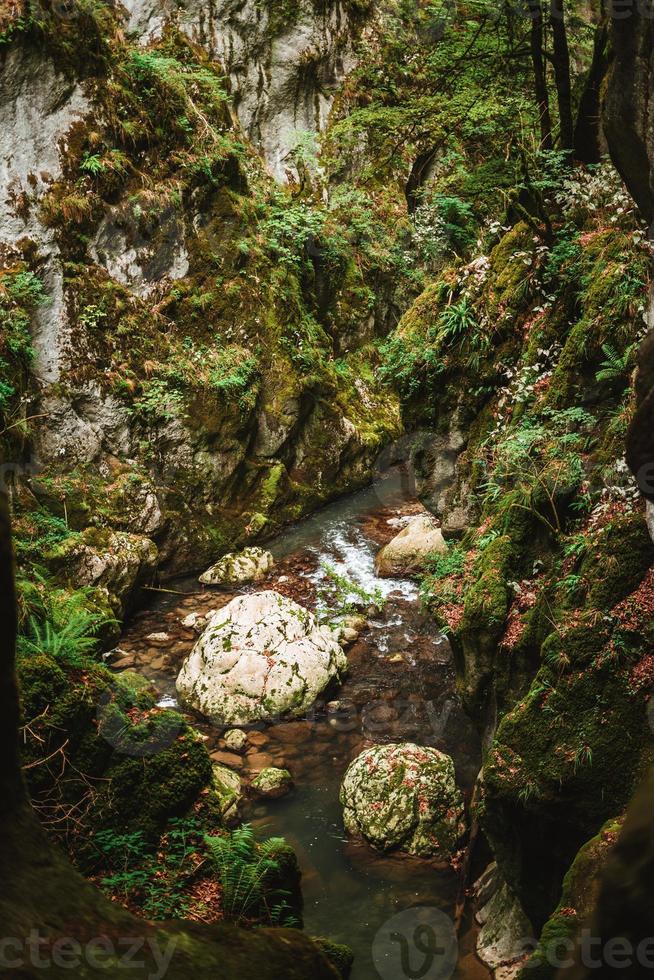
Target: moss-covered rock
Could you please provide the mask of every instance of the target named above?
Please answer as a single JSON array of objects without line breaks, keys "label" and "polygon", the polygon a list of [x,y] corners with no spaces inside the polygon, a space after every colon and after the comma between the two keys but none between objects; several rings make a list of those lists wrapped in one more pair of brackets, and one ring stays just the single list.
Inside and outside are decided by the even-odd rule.
[{"label": "moss-covered rock", "polygon": [[[24,748],[29,788],[36,804],[48,819],[60,817],[62,833],[67,830],[66,812],[87,827],[112,827],[119,831],[141,830],[152,838],[159,833],[169,817],[188,813],[212,781],[212,763],[201,739],[177,713],[156,707],[155,699],[147,689],[91,663],[82,670],[64,669],[46,655],[20,658],[18,668],[25,731]],[[77,840],[82,864],[89,858],[82,834]],[[218,807],[214,819],[221,819]]]},{"label": "moss-covered rock", "polygon": [[227,825],[232,825],[238,818],[238,810],[242,797],[242,788],[239,774],[225,766],[213,763],[212,776],[210,787],[211,793],[215,796],[220,814]]},{"label": "moss-covered rock", "polygon": [[224,556],[215,564],[200,576],[200,583],[217,586],[229,590],[233,590],[249,584],[258,583],[263,580],[273,567],[273,558],[270,553],[260,548],[250,547],[238,553],[231,553]]},{"label": "moss-covered rock", "polygon": [[610,853],[616,841],[622,825],[622,819],[611,819],[602,827],[601,831],[580,849],[564,878],[561,896],[558,906],[543,927],[538,945],[524,970],[519,975],[520,980],[533,976],[537,980],[552,980],[558,975],[558,966],[562,953],[568,953],[581,928],[590,927],[603,872]]},{"label": "moss-covered rock", "polygon": [[456,784],[452,759],[437,750],[408,743],[398,743],[370,748],[361,753],[348,768],[341,786],[340,795],[345,826],[350,833],[364,838],[380,850],[398,849],[413,854],[449,859],[454,852],[465,831],[463,800]]},{"label": "moss-covered rock", "polygon": [[286,770],[270,767],[264,769],[255,776],[250,784],[251,788],[256,795],[266,798],[275,799],[285,795],[293,788],[293,782],[291,774]]},{"label": "moss-covered rock", "polygon": [[327,939],[311,937],[315,945],[316,945],[335,968],[342,980],[349,980],[350,975],[354,960],[354,954],[350,947],[346,945],[335,943]]},{"label": "moss-covered rock", "polygon": [[291,600],[272,590],[236,597],[212,618],[202,636],[183,665],[177,680],[177,690],[184,700],[218,724],[239,725],[301,715],[313,705],[320,694],[331,684],[340,680],[347,668],[346,657],[328,626],[319,626],[314,615]]},{"label": "moss-covered rock", "polygon": [[154,573],[157,563],[158,553],[156,545],[149,538],[130,534],[89,528],[81,534],[62,543],[51,557],[51,566],[64,583],[74,588],[91,587],[104,591],[117,616],[122,617],[138,597],[139,589]]}]

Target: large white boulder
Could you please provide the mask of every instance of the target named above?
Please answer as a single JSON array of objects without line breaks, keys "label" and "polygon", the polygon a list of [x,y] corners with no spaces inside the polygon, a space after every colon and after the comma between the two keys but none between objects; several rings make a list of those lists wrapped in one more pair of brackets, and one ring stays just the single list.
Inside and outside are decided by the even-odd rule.
[{"label": "large white boulder", "polygon": [[184,664],[177,680],[177,691],[184,702],[200,711],[218,725],[241,725],[283,717],[297,717],[306,712],[330,683],[341,678],[347,668],[346,656],[328,626],[319,626],[313,614],[291,600],[274,591],[263,591],[235,598],[215,614]]},{"label": "large white boulder", "polygon": [[272,569],[274,562],[272,554],[258,547],[249,547],[238,553],[230,553],[224,556],[199,577],[200,582],[204,584],[218,586],[224,589],[236,589],[248,584],[260,582]]},{"label": "large white boulder", "polygon": [[351,764],[345,775],[340,792],[345,827],[350,834],[363,837],[376,848],[385,851],[396,849],[421,856],[435,856],[446,859],[452,855],[465,830],[463,799],[455,781],[454,765],[450,757],[431,747],[422,747],[409,742],[375,746],[363,751]]},{"label": "large white boulder", "polygon": [[377,555],[376,564],[377,574],[382,577],[402,577],[415,575],[425,571],[427,557],[434,553],[445,554],[448,549],[441,530],[433,516],[425,512],[409,522],[406,527],[389,542]]}]

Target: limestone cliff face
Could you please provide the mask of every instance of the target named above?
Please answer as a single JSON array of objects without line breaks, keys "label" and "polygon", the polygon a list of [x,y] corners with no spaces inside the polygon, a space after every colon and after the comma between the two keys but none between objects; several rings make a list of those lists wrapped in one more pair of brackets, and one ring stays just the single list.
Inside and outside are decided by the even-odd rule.
[{"label": "limestone cliff face", "polygon": [[49,508],[78,532],[93,524],[152,538],[159,548],[160,566],[170,572],[201,564],[228,548],[273,531],[331,496],[366,482],[381,447],[399,428],[395,398],[378,387],[367,365],[388,317],[388,299],[362,303],[358,295],[371,293],[351,255],[330,256],[317,227],[328,218],[322,202],[294,205],[292,196],[274,179],[294,170],[288,155],[302,133],[318,131],[324,123],[336,88],[350,67],[367,6],[359,3],[192,3],[182,6],[149,0],[115,6],[73,4],[63,17],[54,12],[32,21],[25,6],[3,30],[0,51],[0,175],[5,192],[0,208],[1,299],[16,330],[27,320],[30,328],[0,352],[8,368],[6,417],[15,439],[4,439],[4,460],[27,476],[33,506]]},{"label": "limestone cliff face", "polygon": [[159,36],[168,21],[175,21],[184,32],[223,65],[229,77],[235,110],[247,135],[263,154],[273,174],[280,180],[295,169],[292,154],[302,136],[321,132],[325,126],[336,90],[355,63],[355,41],[364,23],[371,15],[372,4],[354,0],[300,0],[296,2],[281,0],[194,0],[187,4],[175,0],[127,0],[125,5],[129,13],[128,29],[145,45]]}]

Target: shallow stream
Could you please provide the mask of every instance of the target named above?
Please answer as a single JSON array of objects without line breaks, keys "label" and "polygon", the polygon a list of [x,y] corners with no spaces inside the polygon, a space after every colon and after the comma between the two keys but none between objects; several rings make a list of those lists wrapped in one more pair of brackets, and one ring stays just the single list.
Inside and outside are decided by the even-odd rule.
[{"label": "shallow stream", "polygon": [[[453,868],[427,860],[380,855],[365,844],[349,840],[344,833],[338,796],[341,779],[350,761],[368,744],[407,740],[439,748],[454,758],[459,785],[468,797],[480,766],[479,738],[457,699],[450,645],[421,610],[417,588],[414,582],[377,579],[373,561],[378,548],[396,534],[406,520],[421,509],[405,492],[401,474],[395,473],[369,488],[335,502],[285,532],[268,545],[276,560],[275,570],[261,587],[273,588],[314,609],[326,577],[324,562],[370,592],[380,589],[386,599],[382,614],[370,618],[358,640],[348,649],[349,675],[336,695],[341,709],[335,714],[320,706],[309,718],[263,728],[250,734],[250,749],[244,758],[225,753],[220,731],[201,724],[211,752],[241,771],[244,782],[261,767],[274,764],[291,770],[296,787],[288,797],[270,802],[248,801],[242,815],[268,835],[283,836],[295,847],[303,873],[305,931],[349,944],[357,954],[351,980],[376,980],[379,976],[373,961],[377,931],[396,913],[417,906],[431,906],[453,916],[459,877]],[[178,668],[198,637],[180,623],[190,612],[204,613],[230,600],[231,595],[201,588],[194,577],[170,586],[185,595],[162,593],[128,625],[120,643],[126,662],[152,680],[166,706],[175,706],[174,683]],[[464,926],[459,941],[458,965],[454,976],[468,980],[489,976],[474,955],[473,928]]]}]

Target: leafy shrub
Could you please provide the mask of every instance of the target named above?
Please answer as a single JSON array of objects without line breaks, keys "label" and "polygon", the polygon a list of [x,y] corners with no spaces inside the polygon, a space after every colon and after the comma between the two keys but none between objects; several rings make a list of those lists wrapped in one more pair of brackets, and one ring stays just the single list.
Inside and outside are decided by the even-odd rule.
[{"label": "leafy shrub", "polygon": [[436,579],[446,578],[453,575],[460,574],[465,569],[466,553],[463,549],[456,546],[451,546],[446,554],[433,553],[427,557],[426,566],[429,575]]},{"label": "leafy shrub", "polygon": [[150,919],[161,920],[184,917],[189,913],[191,902],[186,889],[201,860],[205,847],[199,824],[196,820],[170,818],[166,832],[156,848],[141,831],[124,834],[111,830],[98,831],[94,836],[93,843],[105,868],[100,874],[98,880],[101,888],[112,897],[137,908]]},{"label": "leafy shrub", "polygon": [[419,205],[413,216],[413,241],[423,261],[429,262],[452,253],[461,254],[468,250],[474,242],[474,214],[472,206],[457,197],[435,194],[432,201],[426,201]]},{"label": "leafy shrub", "polygon": [[184,402],[182,394],[170,386],[166,379],[160,378],[155,378],[143,382],[141,395],[133,401],[132,412],[141,415],[149,422],[155,422],[168,421],[182,415]]},{"label": "leafy shrub", "polygon": [[378,587],[370,593],[361,585],[348,577],[339,573],[332,565],[323,561],[320,566],[326,577],[326,581],[318,591],[318,597],[322,607],[326,607],[330,616],[336,615],[346,615],[361,607],[367,608],[374,607],[379,611],[383,609],[385,602],[382,592]]}]

